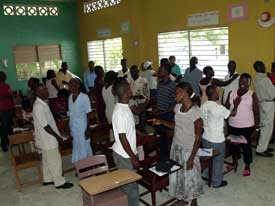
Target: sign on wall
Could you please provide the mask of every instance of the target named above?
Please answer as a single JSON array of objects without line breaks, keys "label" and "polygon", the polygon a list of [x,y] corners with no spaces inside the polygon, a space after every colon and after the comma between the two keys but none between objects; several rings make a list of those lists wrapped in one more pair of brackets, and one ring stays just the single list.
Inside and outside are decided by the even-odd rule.
[{"label": "sign on wall", "polygon": [[97,37],[102,38],[110,37],[112,32],[111,33],[111,29],[107,28],[100,28],[102,29],[97,29],[96,33],[97,31]]},{"label": "sign on wall", "polygon": [[193,14],[188,16],[188,27],[196,27],[200,26],[215,25],[219,24],[219,12],[217,11],[212,11],[210,12],[201,13]]},{"label": "sign on wall", "polygon": [[247,3],[243,2],[244,3],[234,4],[230,4],[228,7],[228,20],[229,22],[236,21],[246,20],[248,17],[248,7]]},{"label": "sign on wall", "polygon": [[121,21],[120,26],[121,33],[129,33],[130,31],[130,23],[127,21],[123,22],[122,23]]}]

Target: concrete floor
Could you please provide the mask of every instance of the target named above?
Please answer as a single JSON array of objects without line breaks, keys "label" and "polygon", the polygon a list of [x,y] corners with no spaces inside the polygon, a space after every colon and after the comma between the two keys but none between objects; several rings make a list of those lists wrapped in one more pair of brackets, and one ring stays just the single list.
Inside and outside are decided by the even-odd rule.
[{"label": "concrete floor", "polygon": [[[237,173],[232,172],[226,175],[225,178],[229,183],[228,187],[217,189],[209,188],[205,184],[205,194],[199,198],[199,206],[244,206],[248,205],[253,206],[275,206],[275,158],[266,158],[255,156],[252,166],[252,175],[249,177],[242,177],[242,162]],[[78,179],[75,177],[74,172],[67,173],[65,176],[67,180],[74,183],[75,185],[72,189],[66,190],[57,190],[52,186],[46,186],[34,185],[23,188],[22,192],[17,191],[12,171],[9,153],[4,153],[0,150],[0,205],[3,206],[82,206],[81,192],[78,183]],[[28,170],[21,173],[22,179],[26,179],[36,177],[36,171],[32,170]],[[157,202],[159,203],[170,197],[168,195],[165,191],[157,194]],[[70,156],[63,160],[65,167],[70,167]],[[150,200],[150,195],[146,195],[145,199]],[[145,189],[141,188],[139,189],[142,191]]]}]

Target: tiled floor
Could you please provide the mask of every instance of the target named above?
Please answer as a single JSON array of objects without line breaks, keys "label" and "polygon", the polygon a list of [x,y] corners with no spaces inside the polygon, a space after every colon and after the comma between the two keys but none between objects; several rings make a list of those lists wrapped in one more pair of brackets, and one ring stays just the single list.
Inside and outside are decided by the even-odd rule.
[{"label": "tiled floor", "polygon": [[[206,206],[274,206],[275,204],[275,158],[267,158],[255,157],[252,167],[252,175],[249,177],[243,177],[242,175],[241,166],[237,173],[232,172],[226,175],[225,178],[229,183],[228,187],[217,189],[208,188],[205,184],[205,194],[199,198],[199,206]],[[65,175],[67,180],[76,184],[72,189],[66,190],[57,190],[52,186],[45,186],[35,185],[23,188],[23,192],[19,193],[16,188],[9,157],[9,153],[3,153],[0,150],[0,205],[3,206],[82,206],[81,192],[79,186],[77,185],[78,179],[74,176],[74,172],[68,173]],[[167,192],[157,193],[157,202],[159,203],[168,198]],[[23,179],[34,177],[35,171],[31,170],[22,173]],[[64,160],[64,165],[69,166],[70,159],[68,158]],[[145,198],[150,200],[150,194]]]}]

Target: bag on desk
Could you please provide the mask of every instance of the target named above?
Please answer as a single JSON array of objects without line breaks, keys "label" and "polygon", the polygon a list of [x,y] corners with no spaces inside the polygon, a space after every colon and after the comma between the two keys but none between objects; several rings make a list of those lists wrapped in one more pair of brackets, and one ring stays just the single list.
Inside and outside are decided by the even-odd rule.
[{"label": "bag on desk", "polygon": [[168,159],[167,160],[163,160],[157,163],[156,166],[156,171],[157,171],[165,173],[170,172],[172,167],[175,165],[177,165],[177,164],[174,160]]}]

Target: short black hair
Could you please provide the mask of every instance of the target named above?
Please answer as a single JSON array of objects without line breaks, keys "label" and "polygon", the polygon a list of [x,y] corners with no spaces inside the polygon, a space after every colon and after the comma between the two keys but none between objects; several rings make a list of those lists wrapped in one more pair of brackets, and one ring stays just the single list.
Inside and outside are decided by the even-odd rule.
[{"label": "short black hair", "polygon": [[126,93],[126,89],[129,85],[128,81],[124,78],[122,77],[118,77],[120,78],[117,78],[115,82],[113,87],[116,95],[120,98],[124,96],[123,95]]},{"label": "short black hair", "polygon": [[207,75],[210,70],[212,70],[214,69],[210,66],[205,66],[203,69],[203,74],[206,75]]},{"label": "short black hair", "polygon": [[96,66],[95,66],[94,70],[96,75],[97,74],[98,74],[99,71],[102,70],[104,71],[102,66],[98,65]]},{"label": "short black hair", "polygon": [[62,62],[61,67],[62,67],[69,64],[66,63],[68,62]]},{"label": "short black hair", "polygon": [[138,70],[138,66],[136,65],[132,65],[130,68],[130,70],[134,70],[132,69],[137,70]]},{"label": "short black hair", "polygon": [[91,65],[89,64],[94,64],[94,61],[89,61],[88,64]]},{"label": "short black hair", "polygon": [[46,88],[46,87],[43,83],[39,83],[35,88],[35,93],[37,96],[38,90],[40,90],[42,88]]},{"label": "short black hair", "polygon": [[30,100],[26,98],[24,100],[23,98],[21,105],[23,110],[25,110],[31,108],[31,104],[32,105]]},{"label": "short black hair", "polygon": [[275,68],[275,62],[272,62],[272,68]]},{"label": "short black hair", "polygon": [[124,58],[122,59],[121,60],[121,64],[123,62],[127,62],[127,60],[128,59]]},{"label": "short black hair", "polygon": [[6,73],[4,71],[0,71],[0,81],[5,82],[7,78]]},{"label": "short black hair", "polygon": [[231,64],[235,66],[236,68],[236,62],[233,60],[231,60],[227,63],[230,64]]},{"label": "short black hair", "polygon": [[116,79],[118,74],[116,72],[112,71],[108,71],[105,75],[104,80],[104,82],[109,83],[113,83]]},{"label": "short black hair", "polygon": [[54,70],[48,70],[47,73],[47,77],[48,81],[49,79],[53,78],[54,73],[55,74]]},{"label": "short black hair", "polygon": [[256,61],[253,66],[256,71],[258,71],[264,68],[265,68],[265,66],[263,62],[261,61]]},{"label": "short black hair", "polygon": [[206,90],[206,94],[208,98],[212,97],[212,96],[216,90],[217,88],[217,87],[213,85],[208,85],[210,86],[207,86]]},{"label": "short black hair", "polygon": [[192,58],[191,56],[190,63],[191,64],[193,64],[198,61],[198,58],[194,56]]},{"label": "short black hair", "polygon": [[171,64],[170,63],[168,58],[162,58],[160,61],[160,65],[162,66],[167,64]]},{"label": "short black hair", "polygon": [[250,74],[246,73],[242,73],[240,76],[240,78],[244,78],[252,80],[252,78]]},{"label": "short black hair", "polygon": [[165,69],[168,73],[169,75],[172,71],[172,69],[170,64],[163,64],[165,65],[161,65],[161,68]]}]

